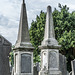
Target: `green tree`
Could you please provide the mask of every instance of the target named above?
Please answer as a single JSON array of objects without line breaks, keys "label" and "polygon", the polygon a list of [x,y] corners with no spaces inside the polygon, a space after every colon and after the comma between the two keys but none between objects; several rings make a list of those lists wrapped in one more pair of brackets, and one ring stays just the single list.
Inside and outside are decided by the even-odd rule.
[{"label": "green tree", "polygon": [[67,58],[67,66],[68,64],[67,68],[69,72],[71,69],[71,59],[72,61],[75,57],[73,53],[73,51],[75,47],[75,38],[74,40],[75,36],[75,12],[70,13],[69,10],[69,8],[65,5],[66,6],[61,6],[61,4],[59,4],[60,11],[59,11],[55,9],[53,13],[53,18],[55,27],[55,31],[56,35],[55,33],[56,38],[58,41],[61,46],[62,44],[61,50],[60,48],[60,53],[64,54]]},{"label": "green tree", "polygon": [[36,21],[32,21],[30,31],[29,31],[32,45],[35,47],[34,54],[34,62],[35,62],[39,61],[37,62],[41,61],[39,60],[40,56],[39,58],[40,51],[38,47],[41,43],[42,39],[43,41],[44,31],[46,18],[46,14],[45,13],[41,11],[39,16],[37,16]]},{"label": "green tree", "polygon": [[12,68],[14,65],[14,55],[13,50],[14,46],[13,44],[12,49],[9,55],[10,55],[9,60],[11,62]]},{"label": "green tree", "polygon": [[[73,53],[73,51],[75,47],[75,14],[74,10],[71,14],[69,11],[69,9],[66,5],[64,6],[60,4],[59,4],[58,8],[59,6],[60,10],[57,10],[55,7],[55,10],[53,12],[53,18],[55,30],[55,36],[58,41],[61,46],[62,44],[62,48],[60,49],[60,53],[64,54],[67,58],[68,70],[69,72],[71,69],[71,64],[69,67],[69,65],[72,59],[73,60],[75,57]],[[39,56],[38,55],[40,54],[40,50],[39,50],[38,46],[41,45],[41,41],[43,40],[44,32],[45,25],[46,19],[46,13],[45,13],[41,11],[39,16],[36,17],[36,21],[32,21],[30,29],[29,33],[30,31],[30,34],[31,42],[35,48],[34,53],[34,62],[40,61],[39,60]]]}]

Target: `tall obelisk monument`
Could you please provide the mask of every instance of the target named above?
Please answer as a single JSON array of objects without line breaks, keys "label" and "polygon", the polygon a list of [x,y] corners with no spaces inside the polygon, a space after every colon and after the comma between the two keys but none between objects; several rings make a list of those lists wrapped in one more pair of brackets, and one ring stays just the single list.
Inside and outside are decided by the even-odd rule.
[{"label": "tall obelisk monument", "polygon": [[38,47],[41,49],[41,72],[40,70],[39,75],[61,75],[61,71],[59,71],[59,50],[58,49],[62,46],[58,45],[57,39],[56,41],[55,36],[53,21],[52,12],[51,6],[48,6],[47,9],[46,22],[45,28],[44,39],[41,44],[42,45]]},{"label": "tall obelisk monument", "polygon": [[26,8],[25,1],[23,0],[21,11],[20,20],[19,26],[18,37],[15,45],[14,52],[14,75],[33,75],[33,50],[34,48],[30,42],[30,38],[29,34],[28,25],[27,17]]}]

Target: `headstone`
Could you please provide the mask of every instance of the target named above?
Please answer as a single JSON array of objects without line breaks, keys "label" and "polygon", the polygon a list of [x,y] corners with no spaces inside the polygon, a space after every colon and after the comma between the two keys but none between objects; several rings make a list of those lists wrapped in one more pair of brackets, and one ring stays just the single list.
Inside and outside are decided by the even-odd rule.
[{"label": "headstone", "polygon": [[33,68],[34,70],[33,75],[38,75],[37,67],[36,64]]},{"label": "headstone", "polygon": [[33,75],[38,75],[40,70],[40,66],[38,62],[35,64],[34,65],[33,69],[34,67],[34,70]]},{"label": "headstone", "polygon": [[64,55],[60,54],[59,55],[59,68],[62,73],[62,75],[67,75],[67,68],[66,61],[67,63],[66,58]]},{"label": "headstone", "polygon": [[71,60],[72,70],[72,75],[75,75],[75,58],[72,62]]},{"label": "headstone", "polygon": [[11,50],[11,43],[7,40],[1,35],[0,36],[0,75],[10,75],[10,71],[9,62],[9,54]]},{"label": "headstone", "polygon": [[47,9],[46,22],[45,28],[44,39],[41,44],[42,45],[38,47],[41,49],[41,72],[40,70],[39,75],[61,75],[62,73],[59,69],[59,50],[58,49],[62,46],[58,45],[57,39],[56,41],[55,36],[53,21],[52,12],[51,6],[48,6]]},{"label": "headstone", "polygon": [[25,1],[23,0],[21,11],[20,21],[19,26],[18,37],[15,45],[14,52],[14,75],[33,75],[33,50],[34,48],[30,42],[30,38],[29,34],[28,25],[27,17],[26,8]]}]

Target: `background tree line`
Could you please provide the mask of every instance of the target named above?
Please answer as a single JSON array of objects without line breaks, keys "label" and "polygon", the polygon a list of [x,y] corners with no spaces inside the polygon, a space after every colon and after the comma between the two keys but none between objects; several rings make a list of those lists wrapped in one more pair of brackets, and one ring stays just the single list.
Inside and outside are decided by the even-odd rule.
[{"label": "background tree line", "polygon": [[[57,10],[56,7],[53,12],[53,17],[54,25],[55,29],[54,27],[55,31],[55,36],[58,41],[61,46],[62,44],[61,50],[60,48],[60,53],[61,53],[66,56],[67,60],[67,67],[68,71],[71,71],[71,59],[72,61],[75,57],[75,11],[71,12],[70,14],[69,9],[65,4],[64,6],[60,4],[58,4],[58,6],[60,9],[61,10]],[[46,13],[42,11],[41,11],[39,16],[38,14],[35,21],[32,21],[31,26],[29,31],[32,45],[35,47],[34,54],[34,62],[40,62],[40,51],[42,51],[38,48],[39,44],[40,46],[44,36],[44,31],[46,19]]]}]

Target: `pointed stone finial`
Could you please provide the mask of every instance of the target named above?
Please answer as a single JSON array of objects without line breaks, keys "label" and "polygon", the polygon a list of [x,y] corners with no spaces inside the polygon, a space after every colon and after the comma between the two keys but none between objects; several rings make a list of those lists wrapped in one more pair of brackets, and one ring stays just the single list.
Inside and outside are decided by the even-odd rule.
[{"label": "pointed stone finial", "polygon": [[55,35],[53,23],[52,11],[51,6],[48,6],[47,9],[46,21],[45,30],[44,39],[55,38]]},{"label": "pointed stone finial", "polygon": [[30,44],[30,39],[28,27],[28,22],[27,18],[26,5],[24,4],[24,0],[23,0],[23,4],[22,5],[20,19],[19,28],[18,37],[16,43],[15,48],[21,47],[30,49],[31,48],[32,50],[33,47],[31,43]]},{"label": "pointed stone finial", "polygon": [[23,5],[25,2],[25,0],[23,0]]},{"label": "pointed stone finial", "polygon": [[44,40],[42,41],[42,45],[38,47],[41,48],[46,48],[51,47],[49,48],[53,47],[51,48],[55,47],[58,47],[59,46],[57,40],[55,39],[55,35],[53,22],[52,11],[51,6],[48,6],[47,9],[46,22],[45,27]]}]

